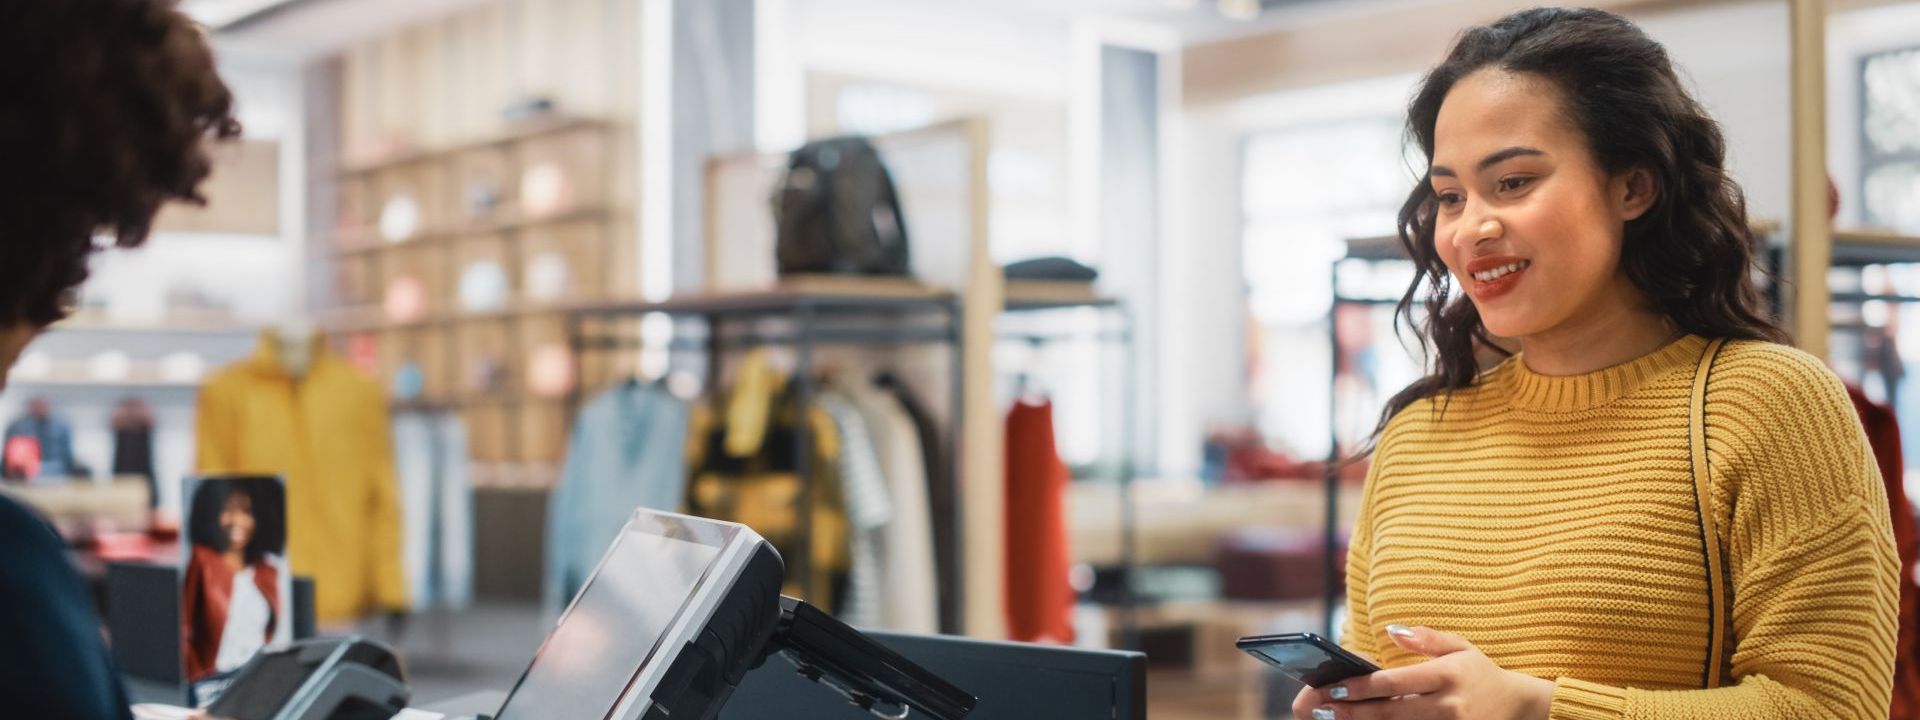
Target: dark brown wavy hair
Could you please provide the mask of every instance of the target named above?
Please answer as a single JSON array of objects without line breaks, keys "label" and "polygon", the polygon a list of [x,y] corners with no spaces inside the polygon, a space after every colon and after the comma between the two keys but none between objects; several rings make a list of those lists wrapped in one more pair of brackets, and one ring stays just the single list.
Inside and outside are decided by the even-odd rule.
[{"label": "dark brown wavy hair", "polygon": [[[1726,144],[1718,125],[1682,85],[1664,48],[1623,17],[1593,9],[1536,8],[1513,13],[1490,25],[1471,28],[1460,36],[1445,61],[1426,74],[1408,108],[1407,130],[1431,163],[1435,148],[1435,127],[1442,102],[1457,82],[1482,68],[1532,74],[1557,86],[1563,111],[1583,132],[1600,167],[1613,174],[1642,167],[1654,177],[1658,194],[1650,210],[1625,225],[1621,261],[1628,278],[1650,304],[1684,331],[1706,337],[1787,342],[1787,335],[1772,319],[1755,281],[1754,244],[1743,192],[1725,168]],[[1390,398],[1375,430],[1375,440],[1394,416],[1417,401],[1473,385],[1480,371],[1477,353],[1509,354],[1494,344],[1469,297],[1453,292],[1452,277],[1433,245],[1437,207],[1429,176],[1422,175],[1398,214],[1398,236],[1419,271],[1396,308],[1400,328],[1415,328],[1433,371]],[[1424,305],[1425,323],[1416,322],[1416,304]]]},{"label": "dark brown wavy hair", "polygon": [[235,137],[241,128],[232,116],[233,98],[217,74],[204,33],[177,9],[175,0],[8,0],[0,3],[0,147],[6,162],[0,169],[0,327],[24,322],[43,327],[63,317],[63,299],[87,277],[87,264],[98,234],[117,247],[136,247],[146,239],[157,211],[168,201],[205,202],[197,189],[212,169],[205,141]]}]

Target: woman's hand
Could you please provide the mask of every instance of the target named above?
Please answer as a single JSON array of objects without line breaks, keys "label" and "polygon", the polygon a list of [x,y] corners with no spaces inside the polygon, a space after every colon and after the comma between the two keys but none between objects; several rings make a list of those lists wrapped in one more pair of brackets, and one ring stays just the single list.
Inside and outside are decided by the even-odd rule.
[{"label": "woman's hand", "polygon": [[1418,665],[1386,670],[1325,687],[1304,689],[1294,700],[1293,713],[1298,720],[1546,720],[1556,685],[1549,681],[1502,669],[1463,638],[1437,630],[1390,625],[1387,633],[1399,647],[1432,659]]}]

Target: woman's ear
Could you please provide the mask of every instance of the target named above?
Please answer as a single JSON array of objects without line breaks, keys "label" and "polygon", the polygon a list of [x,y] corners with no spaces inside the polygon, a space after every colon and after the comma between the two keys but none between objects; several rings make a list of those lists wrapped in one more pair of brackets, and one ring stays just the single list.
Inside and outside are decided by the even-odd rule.
[{"label": "woman's ear", "polygon": [[1634,168],[1616,176],[1612,183],[1612,193],[1623,222],[1629,222],[1640,217],[1650,210],[1657,198],[1659,189],[1657,180],[1652,172],[1644,168]]}]

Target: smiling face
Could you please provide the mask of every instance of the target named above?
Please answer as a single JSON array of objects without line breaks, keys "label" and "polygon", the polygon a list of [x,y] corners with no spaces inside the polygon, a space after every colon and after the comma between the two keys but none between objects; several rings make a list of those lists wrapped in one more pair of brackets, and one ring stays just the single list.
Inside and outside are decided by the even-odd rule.
[{"label": "smiling face", "polygon": [[226,498],[219,516],[219,524],[222,530],[227,536],[229,551],[236,552],[244,550],[250,542],[255,530],[255,519],[250,495],[243,492],[232,492]]},{"label": "smiling face", "polygon": [[1651,177],[1641,170],[1611,175],[1596,162],[1586,137],[1561,108],[1561,92],[1541,77],[1489,68],[1465,76],[1448,92],[1437,117],[1430,177],[1437,207],[1434,240],[1436,252],[1476,307],[1489,333],[1516,339],[1571,330],[1644,307],[1640,292],[1629,281],[1620,263],[1625,223],[1645,212],[1651,204]]}]

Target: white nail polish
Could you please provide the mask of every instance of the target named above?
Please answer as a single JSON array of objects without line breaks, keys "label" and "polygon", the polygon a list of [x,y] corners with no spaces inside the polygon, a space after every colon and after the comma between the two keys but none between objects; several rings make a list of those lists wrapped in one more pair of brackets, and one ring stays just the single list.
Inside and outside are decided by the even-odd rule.
[{"label": "white nail polish", "polygon": [[1412,629],[1402,625],[1394,624],[1386,626],[1386,632],[1391,635],[1402,638],[1410,639],[1414,637],[1415,633]]},{"label": "white nail polish", "polygon": [[1311,714],[1313,720],[1336,720],[1335,712],[1332,708],[1322,707],[1313,710]]},{"label": "white nail polish", "polygon": [[1328,691],[1329,697],[1334,700],[1346,700],[1349,696],[1349,691],[1347,687],[1343,686],[1335,686]]}]

